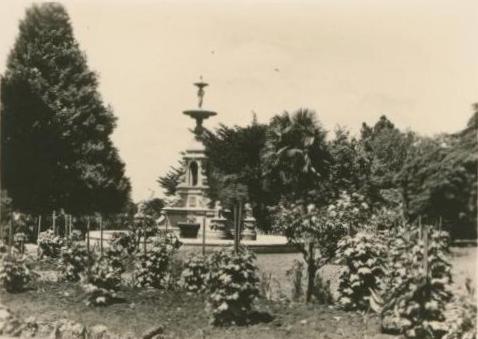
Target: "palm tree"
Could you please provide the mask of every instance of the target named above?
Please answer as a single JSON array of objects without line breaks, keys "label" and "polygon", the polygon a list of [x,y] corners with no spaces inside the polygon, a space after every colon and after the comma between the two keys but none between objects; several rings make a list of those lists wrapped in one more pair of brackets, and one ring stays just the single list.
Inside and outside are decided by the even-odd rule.
[{"label": "palm tree", "polygon": [[306,109],[300,109],[292,114],[285,112],[272,118],[266,138],[266,141],[262,156],[262,165],[268,189],[286,197],[305,200],[312,196],[316,201],[318,191],[322,191],[327,181],[330,157],[325,139],[326,132],[317,120],[314,112]]}]

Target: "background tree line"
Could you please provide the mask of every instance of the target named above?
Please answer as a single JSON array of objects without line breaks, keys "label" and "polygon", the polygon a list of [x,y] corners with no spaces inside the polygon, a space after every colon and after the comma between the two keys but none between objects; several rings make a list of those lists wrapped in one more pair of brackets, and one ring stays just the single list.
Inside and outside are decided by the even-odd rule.
[{"label": "background tree line", "polygon": [[[363,123],[359,136],[353,138],[345,128],[337,128],[333,136],[327,138],[327,133],[312,110],[300,109],[292,113],[286,112],[274,116],[268,124],[259,124],[255,119],[246,127],[220,125],[215,131],[206,131],[202,137],[205,144],[209,162],[207,171],[210,187],[210,199],[219,199],[224,186],[218,178],[226,176],[245,186],[260,228],[266,232],[270,230],[274,207],[282,200],[309,202],[321,207],[336,199],[342,191],[359,193],[365,197],[369,205],[376,208],[383,206],[399,209],[410,222],[420,216],[433,223],[441,219],[444,227],[448,229],[453,237],[476,237],[477,167],[478,154],[477,135],[478,105],[474,104],[471,118],[464,129],[455,133],[426,137],[409,130],[401,131],[384,115],[372,126]],[[157,180],[168,196],[174,194],[178,179],[182,173],[179,165]]]}]

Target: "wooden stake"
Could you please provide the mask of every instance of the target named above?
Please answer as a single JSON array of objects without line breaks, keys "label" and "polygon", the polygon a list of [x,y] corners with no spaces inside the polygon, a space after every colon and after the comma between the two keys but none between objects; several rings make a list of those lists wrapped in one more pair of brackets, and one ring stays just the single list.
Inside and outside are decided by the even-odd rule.
[{"label": "wooden stake", "polygon": [[428,280],[428,227],[425,226],[423,232],[424,230],[423,238],[424,236],[424,263],[423,263],[425,278],[427,282]]},{"label": "wooden stake", "polygon": [[68,215],[66,214],[64,214],[64,238],[68,238]]},{"label": "wooden stake", "polygon": [[87,259],[88,264],[87,267],[88,277],[90,277],[90,256],[91,258],[90,249],[90,217],[87,217],[87,235],[86,237],[87,247],[88,261]]},{"label": "wooden stake", "polygon": [[39,242],[39,236],[41,232],[41,214],[38,218],[38,222],[37,237],[37,246]]},{"label": "wooden stake", "polygon": [[12,252],[13,234],[13,215],[12,213],[11,218],[9,224],[9,242],[8,247],[9,253],[11,256]]},{"label": "wooden stake", "polygon": [[439,225],[439,230],[441,233],[442,227],[442,218],[440,215],[439,220],[439,222],[438,227]]},{"label": "wooden stake", "polygon": [[206,249],[206,245],[205,241],[206,237],[206,217],[204,214],[203,219],[203,224],[202,241],[202,253],[203,257],[205,257]]},{"label": "wooden stake", "polygon": [[238,223],[238,208],[237,204],[234,204],[233,209],[233,214],[234,232],[234,251],[237,256],[238,253],[238,239],[237,235]]},{"label": "wooden stake", "polygon": [[421,214],[418,219],[419,231],[419,240],[422,240],[423,234],[421,219]]},{"label": "wooden stake", "polygon": [[99,219],[100,233],[100,256],[103,256],[103,227],[102,218],[101,215]]},{"label": "wooden stake", "polygon": [[56,235],[56,213],[54,210],[52,213],[52,224],[54,235]]}]

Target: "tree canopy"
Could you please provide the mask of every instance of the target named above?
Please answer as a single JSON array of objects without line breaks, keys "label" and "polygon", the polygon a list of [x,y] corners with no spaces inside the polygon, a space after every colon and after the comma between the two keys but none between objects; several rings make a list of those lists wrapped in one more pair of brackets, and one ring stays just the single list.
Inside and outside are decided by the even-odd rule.
[{"label": "tree canopy", "polygon": [[8,59],[6,71],[2,77],[1,92],[2,107],[1,111],[2,125],[2,181],[12,199],[13,207],[24,211],[37,213],[62,208],[70,212],[90,212],[94,211],[111,212],[120,210],[129,199],[130,184],[124,173],[124,166],[110,138],[115,126],[115,118],[110,107],[106,106],[99,93],[97,75],[88,68],[86,59],[74,37],[69,17],[64,7],[57,3],[47,3],[30,7],[19,27],[19,34]]}]

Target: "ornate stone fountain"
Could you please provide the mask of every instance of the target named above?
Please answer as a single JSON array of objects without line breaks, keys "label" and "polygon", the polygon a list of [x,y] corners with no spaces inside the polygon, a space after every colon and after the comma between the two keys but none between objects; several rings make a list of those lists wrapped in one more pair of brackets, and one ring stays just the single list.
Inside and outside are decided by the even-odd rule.
[{"label": "ornate stone fountain", "polygon": [[176,195],[173,203],[163,209],[165,217],[159,227],[169,229],[177,233],[182,237],[194,237],[195,233],[203,234],[204,226],[208,238],[224,239],[226,237],[227,221],[221,214],[219,204],[215,207],[211,207],[211,202],[207,196],[208,184],[206,174],[206,164],[207,158],[205,154],[205,147],[199,137],[204,132],[203,121],[218,114],[216,112],[209,110],[203,108],[204,88],[208,86],[209,85],[201,80],[193,84],[198,88],[198,108],[184,111],[183,113],[194,119],[196,123],[191,140],[187,148],[183,154],[184,172],[176,191]]}]

